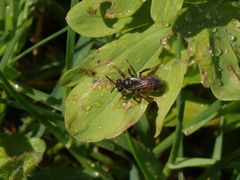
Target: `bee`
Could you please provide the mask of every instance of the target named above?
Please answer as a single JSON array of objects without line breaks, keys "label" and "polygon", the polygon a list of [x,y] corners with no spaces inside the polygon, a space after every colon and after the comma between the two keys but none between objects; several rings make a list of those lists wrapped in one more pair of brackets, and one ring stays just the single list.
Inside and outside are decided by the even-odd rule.
[{"label": "bee", "polygon": [[115,89],[116,89],[124,95],[128,94],[132,94],[134,99],[136,100],[136,97],[139,96],[144,99],[148,101],[154,100],[145,94],[154,93],[158,93],[163,89],[164,85],[163,81],[158,78],[154,76],[143,76],[141,75],[145,72],[150,71],[154,68],[147,68],[141,71],[138,75],[131,65],[128,62],[129,67],[128,68],[129,77],[118,68],[119,67],[113,66],[116,70],[122,77],[124,79],[118,79],[114,81],[110,78],[107,76],[105,77],[115,85],[111,92]]}]

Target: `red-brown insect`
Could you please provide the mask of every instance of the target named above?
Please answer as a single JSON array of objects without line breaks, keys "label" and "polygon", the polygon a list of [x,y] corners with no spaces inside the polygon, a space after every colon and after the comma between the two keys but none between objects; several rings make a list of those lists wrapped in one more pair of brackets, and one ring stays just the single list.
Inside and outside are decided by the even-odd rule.
[{"label": "red-brown insect", "polygon": [[120,69],[115,66],[113,66],[123,78],[124,79],[118,79],[115,81],[114,81],[110,78],[107,75],[106,77],[116,86],[112,89],[111,93],[116,87],[117,90],[123,94],[128,94],[132,93],[133,94],[133,98],[136,99],[136,96],[139,96],[147,100],[147,101],[151,101],[151,98],[146,95],[148,93],[156,93],[161,91],[164,86],[164,83],[159,78],[152,76],[142,76],[142,73],[152,70],[152,68],[148,68],[141,71],[137,77],[137,75],[135,72],[135,71],[131,65],[129,64],[128,72],[130,76],[131,77],[127,77]]}]

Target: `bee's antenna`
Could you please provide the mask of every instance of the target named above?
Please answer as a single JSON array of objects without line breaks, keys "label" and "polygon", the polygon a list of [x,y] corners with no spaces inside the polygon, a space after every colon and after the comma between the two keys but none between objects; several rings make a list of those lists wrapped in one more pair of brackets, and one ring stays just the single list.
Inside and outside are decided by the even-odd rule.
[{"label": "bee's antenna", "polygon": [[114,84],[116,84],[114,81],[107,76],[104,76]]}]

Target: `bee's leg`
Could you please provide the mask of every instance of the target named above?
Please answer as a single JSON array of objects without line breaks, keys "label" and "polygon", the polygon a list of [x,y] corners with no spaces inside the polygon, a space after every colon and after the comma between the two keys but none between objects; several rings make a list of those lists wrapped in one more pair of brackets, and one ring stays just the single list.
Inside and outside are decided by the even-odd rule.
[{"label": "bee's leg", "polygon": [[121,94],[122,94],[121,99],[127,100],[128,99],[128,95],[131,93],[124,91],[122,91]]},{"label": "bee's leg", "polygon": [[133,98],[137,103],[141,103],[141,98],[138,97],[140,97],[139,94],[135,93],[133,93]]},{"label": "bee's leg", "polygon": [[146,101],[151,102],[154,100],[154,99],[148,96],[142,95],[144,94],[139,93],[139,96],[145,99]]},{"label": "bee's leg", "polygon": [[132,66],[128,61],[127,59],[128,67],[129,65],[128,72],[131,77],[137,77],[137,76],[136,72]]},{"label": "bee's leg", "polygon": [[145,68],[147,69],[143,69],[143,70],[139,72],[139,77],[142,77],[142,73],[149,71],[150,71],[154,68]]},{"label": "bee's leg", "polygon": [[158,69],[159,65],[160,64],[156,65],[150,68],[143,69],[143,70],[139,72],[139,77],[142,77],[142,73],[149,71],[153,72],[154,71]]},{"label": "bee's leg", "polygon": [[122,72],[119,68],[113,65],[113,66],[123,78],[126,78],[126,74]]}]

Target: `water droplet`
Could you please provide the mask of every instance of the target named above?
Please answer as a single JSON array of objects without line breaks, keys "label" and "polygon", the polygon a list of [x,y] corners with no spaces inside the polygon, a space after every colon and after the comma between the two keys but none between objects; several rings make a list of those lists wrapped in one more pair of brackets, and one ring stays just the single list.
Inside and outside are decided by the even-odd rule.
[{"label": "water droplet", "polygon": [[96,164],[92,163],[89,165],[93,168],[96,166],[94,165]]},{"label": "water droplet", "polygon": [[223,49],[224,54],[227,54],[228,53],[228,49],[226,48]]},{"label": "water droplet", "polygon": [[212,55],[213,52],[211,47],[209,47],[208,46],[207,51]]},{"label": "water droplet", "polygon": [[165,27],[169,27],[171,25],[167,22],[165,23],[163,23],[164,28]]},{"label": "water droplet", "polygon": [[90,111],[92,107],[91,105],[87,105],[86,107],[85,105],[85,111]]},{"label": "water droplet", "polygon": [[97,102],[94,102],[93,106],[97,108],[101,107],[102,105],[103,104],[99,101],[95,101]]},{"label": "water droplet", "polygon": [[19,90],[20,87],[19,84],[14,84],[14,88],[17,90]]},{"label": "water droplet", "polygon": [[190,35],[193,33],[190,31],[188,31],[187,34]]},{"label": "water droplet", "polygon": [[224,70],[220,67],[219,66],[218,71],[222,72]]},{"label": "water droplet", "polygon": [[215,56],[220,56],[222,54],[222,50],[220,48],[216,47],[215,50]]},{"label": "water droplet", "polygon": [[236,28],[240,28],[240,22],[237,20],[233,20],[233,23]]},{"label": "water droplet", "polygon": [[228,39],[232,42],[236,40],[236,37],[234,35],[230,34],[228,35]]},{"label": "water droplet", "polygon": [[194,59],[193,61],[192,59],[189,63],[189,66],[196,64],[195,63]]},{"label": "water droplet", "polygon": [[212,16],[209,12],[205,14],[205,16],[207,19],[211,19],[212,17]]},{"label": "water droplet", "polygon": [[96,171],[92,174],[96,177],[99,177],[99,172]]},{"label": "water droplet", "polygon": [[240,45],[238,46],[234,46],[236,51],[239,56],[240,56]]}]

